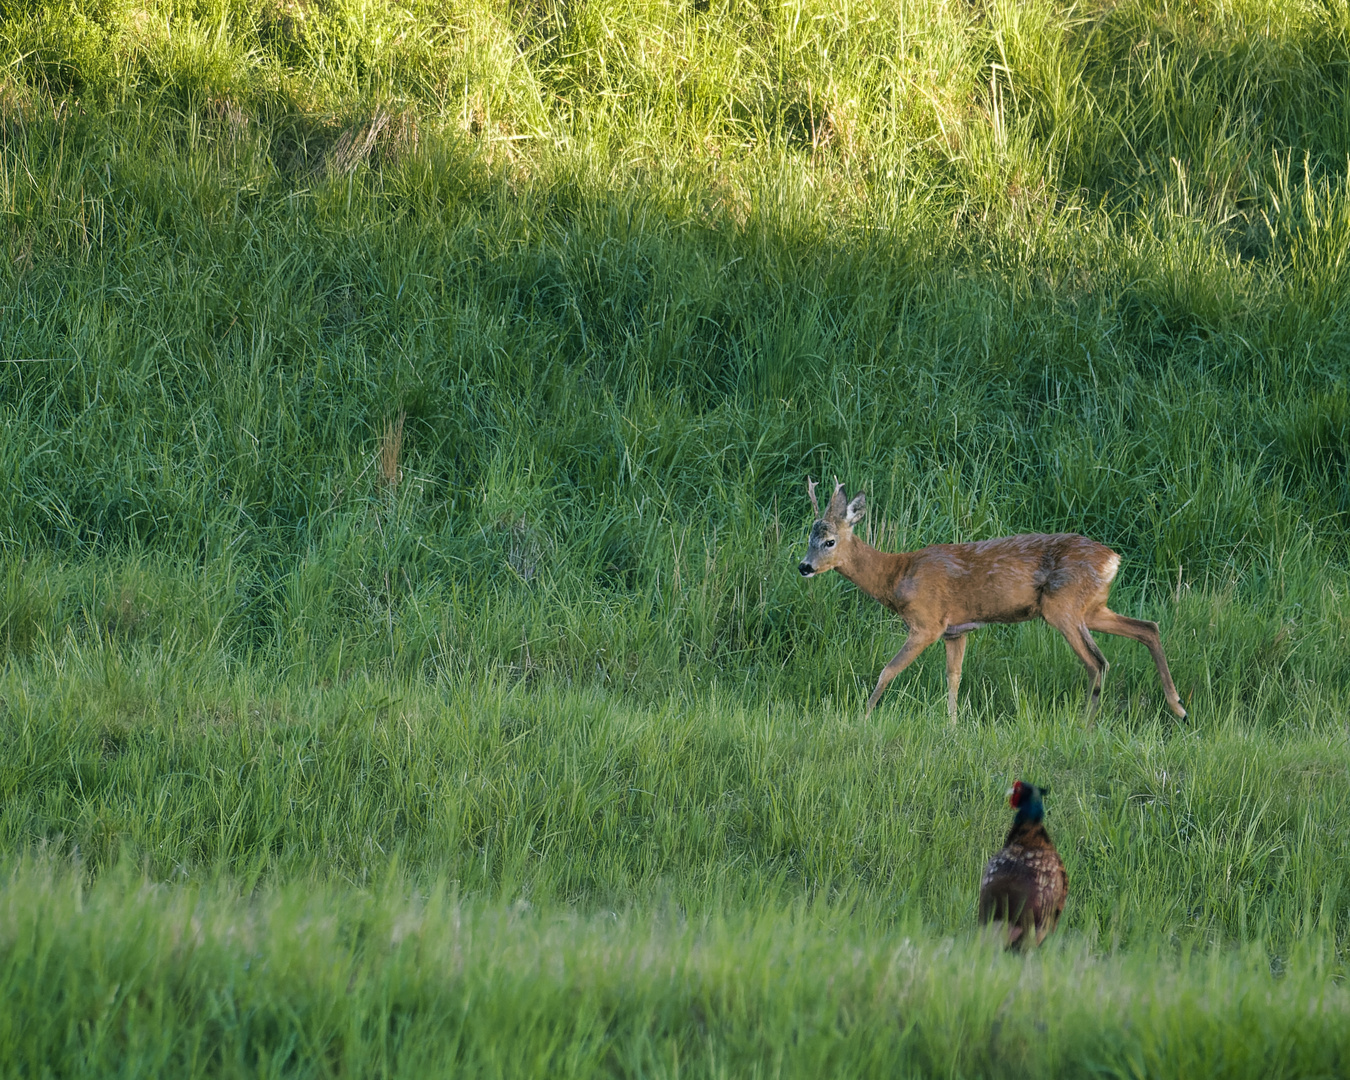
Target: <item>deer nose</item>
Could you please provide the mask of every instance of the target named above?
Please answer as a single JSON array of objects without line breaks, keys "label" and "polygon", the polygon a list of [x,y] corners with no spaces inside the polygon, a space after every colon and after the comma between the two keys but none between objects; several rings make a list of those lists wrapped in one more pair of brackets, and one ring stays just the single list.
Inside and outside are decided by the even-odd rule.
[{"label": "deer nose", "polygon": [[802,561],[799,565],[798,569],[802,576],[811,576],[814,572],[814,568],[808,561]]}]

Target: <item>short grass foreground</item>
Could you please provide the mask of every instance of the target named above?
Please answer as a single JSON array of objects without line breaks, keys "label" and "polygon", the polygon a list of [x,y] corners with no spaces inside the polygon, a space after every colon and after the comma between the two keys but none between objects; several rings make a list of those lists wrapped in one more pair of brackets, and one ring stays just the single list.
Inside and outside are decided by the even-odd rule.
[{"label": "short grass foreground", "polygon": [[[1332,1076],[1350,1069],[1345,980],[1350,937],[1350,9],[1344,1],[835,0],[0,0],[0,1072],[26,1076],[663,1075]],[[803,581],[808,475],[868,493],[861,533],[886,549],[1034,531],[1081,531],[1122,555],[1112,608],[1158,623],[1187,719],[1171,716],[1144,648],[1101,635],[1111,669],[1095,725],[1084,723],[1088,679],[1064,641],[1042,624],[972,634],[957,723],[947,722],[940,647],[905,672],[865,718],[866,693],[902,639],[895,621],[837,577]],[[973,928],[980,869],[1008,829],[1006,789],[1017,777],[1049,786],[1046,821],[1068,867],[1069,906],[1040,954],[1005,957]]]}]

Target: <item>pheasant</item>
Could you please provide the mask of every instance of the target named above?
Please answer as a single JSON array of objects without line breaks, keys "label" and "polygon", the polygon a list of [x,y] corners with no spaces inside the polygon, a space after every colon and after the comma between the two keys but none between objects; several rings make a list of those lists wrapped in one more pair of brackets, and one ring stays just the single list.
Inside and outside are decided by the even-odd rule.
[{"label": "pheasant", "polygon": [[1061,859],[1043,824],[1044,812],[1043,797],[1049,790],[1018,780],[1009,792],[1009,803],[1017,812],[1003,848],[989,860],[982,879],[979,898],[979,921],[985,925],[992,920],[1007,923],[1006,946],[1012,949],[1022,949],[1034,931],[1034,944],[1039,945],[1056,924],[1063,909],[1067,893],[1067,876]]}]

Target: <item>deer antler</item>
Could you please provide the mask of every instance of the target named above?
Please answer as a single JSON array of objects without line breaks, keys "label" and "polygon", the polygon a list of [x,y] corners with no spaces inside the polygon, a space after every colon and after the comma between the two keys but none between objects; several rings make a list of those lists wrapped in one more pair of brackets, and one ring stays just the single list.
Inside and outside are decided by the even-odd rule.
[{"label": "deer antler", "polygon": [[807,492],[816,518],[820,519],[820,513],[815,492],[817,484],[808,475],[807,480]]}]

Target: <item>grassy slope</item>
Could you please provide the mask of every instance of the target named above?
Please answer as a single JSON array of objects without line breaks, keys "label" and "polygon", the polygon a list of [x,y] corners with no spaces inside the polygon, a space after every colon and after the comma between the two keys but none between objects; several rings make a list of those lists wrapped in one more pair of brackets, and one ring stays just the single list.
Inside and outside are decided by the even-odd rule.
[{"label": "grassy slope", "polygon": [[[0,6],[0,843],[11,859],[44,845],[98,882],[88,909],[42,857],[15,863],[0,941],[11,987],[52,963],[89,994],[24,998],[25,1035],[0,1031],[3,1046],[96,1073],[130,1044],[181,1062],[190,1045],[229,1047],[195,1067],[377,1071],[452,1053],[483,1070],[1178,1070],[1194,1066],[1156,1002],[1213,1003],[1216,1073],[1332,1070],[1349,933],[1350,148],[1348,9],[1336,4]],[[1125,555],[1117,607],[1160,622],[1191,719],[1177,726],[1164,713],[1148,658],[1134,644],[1105,639],[1107,710],[1093,731],[1079,723],[1085,680],[1068,649],[1042,626],[983,631],[966,662],[967,716],[954,732],[944,719],[935,655],[898,680],[871,721],[857,714],[877,670],[900,639],[845,582],[799,582],[807,470],[867,488],[873,537],[886,547],[1020,530],[1075,529]],[[965,941],[981,861],[998,842],[1002,788],[1017,773],[1054,787],[1050,816],[1075,887],[1036,1000],[1006,997],[1019,969]],[[371,953],[357,975],[329,971],[330,949],[295,926],[412,920],[438,973],[452,940],[427,927],[483,926],[485,992],[463,972],[424,982],[406,953]],[[595,996],[604,1029],[560,1006],[573,976],[539,981],[533,952],[546,944]],[[443,1041],[410,1019],[486,1001],[483,1043]],[[225,875],[201,896],[187,886],[139,894],[121,859],[157,880]],[[286,1011],[297,982],[363,989],[314,1000],[317,1020]],[[258,928],[258,954],[275,958],[252,973],[228,942],[232,926]],[[671,957],[671,985],[605,951]],[[555,915],[562,904],[623,912],[618,927]],[[199,902],[203,953],[171,946]],[[1258,951],[1189,960],[1194,942],[1246,943]],[[961,1058],[937,1057],[950,1030],[974,1032]],[[432,920],[406,892],[454,898]],[[782,966],[835,970],[821,981],[791,981]],[[648,987],[636,1013],[605,996]],[[311,913],[288,883],[319,881]]]}]

